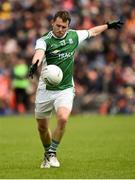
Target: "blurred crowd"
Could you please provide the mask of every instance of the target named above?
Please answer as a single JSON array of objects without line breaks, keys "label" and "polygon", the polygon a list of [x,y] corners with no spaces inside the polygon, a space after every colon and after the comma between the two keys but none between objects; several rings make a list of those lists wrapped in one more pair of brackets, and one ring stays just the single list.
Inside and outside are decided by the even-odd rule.
[{"label": "blurred crowd", "polygon": [[35,95],[40,69],[38,71],[36,76],[32,80],[27,78],[28,72],[28,68],[31,63],[32,57],[34,53],[34,49],[36,40],[38,38],[48,31],[51,27],[50,25],[52,17],[56,12],[63,9],[69,11],[71,14],[72,19],[70,27],[73,29],[88,29],[92,27],[106,23],[108,21],[120,18],[125,22],[123,29],[118,31],[114,30],[109,30],[94,38],[91,38],[83,42],[76,51],[75,60],[75,66],[74,77],[76,88],[76,96],[74,104],[73,112],[76,113],[83,111],[93,112],[97,112],[101,114],[117,114],[121,113],[130,114],[135,113],[135,0],[38,0],[0,0],[0,115],[5,115],[5,114],[33,112]]}]

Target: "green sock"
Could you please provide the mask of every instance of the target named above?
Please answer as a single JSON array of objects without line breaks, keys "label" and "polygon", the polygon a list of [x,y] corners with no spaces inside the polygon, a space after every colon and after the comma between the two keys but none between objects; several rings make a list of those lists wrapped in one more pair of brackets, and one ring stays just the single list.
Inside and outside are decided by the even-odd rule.
[{"label": "green sock", "polygon": [[52,139],[52,142],[49,149],[49,152],[56,152],[56,150],[59,144],[59,142]]}]

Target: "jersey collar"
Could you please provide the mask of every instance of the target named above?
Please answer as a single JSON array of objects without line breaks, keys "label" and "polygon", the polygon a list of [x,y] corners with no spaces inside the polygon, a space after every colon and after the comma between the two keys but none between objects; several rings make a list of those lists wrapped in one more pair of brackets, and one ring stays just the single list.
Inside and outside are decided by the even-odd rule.
[{"label": "jersey collar", "polygon": [[68,32],[67,30],[65,34],[63,34],[65,35],[60,38],[56,37],[52,31],[51,32],[52,36],[57,39],[61,39],[65,38]]}]

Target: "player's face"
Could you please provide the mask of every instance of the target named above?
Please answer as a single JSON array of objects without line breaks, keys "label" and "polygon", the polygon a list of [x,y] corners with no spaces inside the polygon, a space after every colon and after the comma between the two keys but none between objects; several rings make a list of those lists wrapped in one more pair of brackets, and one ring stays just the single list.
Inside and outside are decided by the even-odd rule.
[{"label": "player's face", "polygon": [[57,18],[54,22],[53,20],[52,26],[54,35],[59,38],[60,38],[65,34],[69,27],[69,21],[67,20],[66,22],[62,22],[64,21],[60,18],[58,16]]}]

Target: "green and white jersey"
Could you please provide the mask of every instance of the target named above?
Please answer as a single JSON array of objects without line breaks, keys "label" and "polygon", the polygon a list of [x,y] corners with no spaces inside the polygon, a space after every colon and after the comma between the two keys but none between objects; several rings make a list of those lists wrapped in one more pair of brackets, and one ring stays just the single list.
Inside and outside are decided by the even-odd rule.
[{"label": "green and white jersey", "polygon": [[[43,49],[45,52],[45,57],[42,64],[42,68],[40,77],[39,82],[38,88],[40,89],[45,88],[48,90],[63,90],[74,86],[73,77],[74,62],[74,58],[75,50],[79,44],[80,43],[87,38],[88,38],[88,31],[86,30],[77,30],[79,31],[72,30],[68,30],[66,34],[61,38],[57,38],[53,33],[54,32],[50,31],[37,40],[35,49]],[[41,78],[41,76],[44,70],[46,65],[51,65],[49,64],[54,64],[58,66],[62,69],[63,73],[63,78],[62,82],[58,85],[54,87],[49,86],[45,85]]]}]

